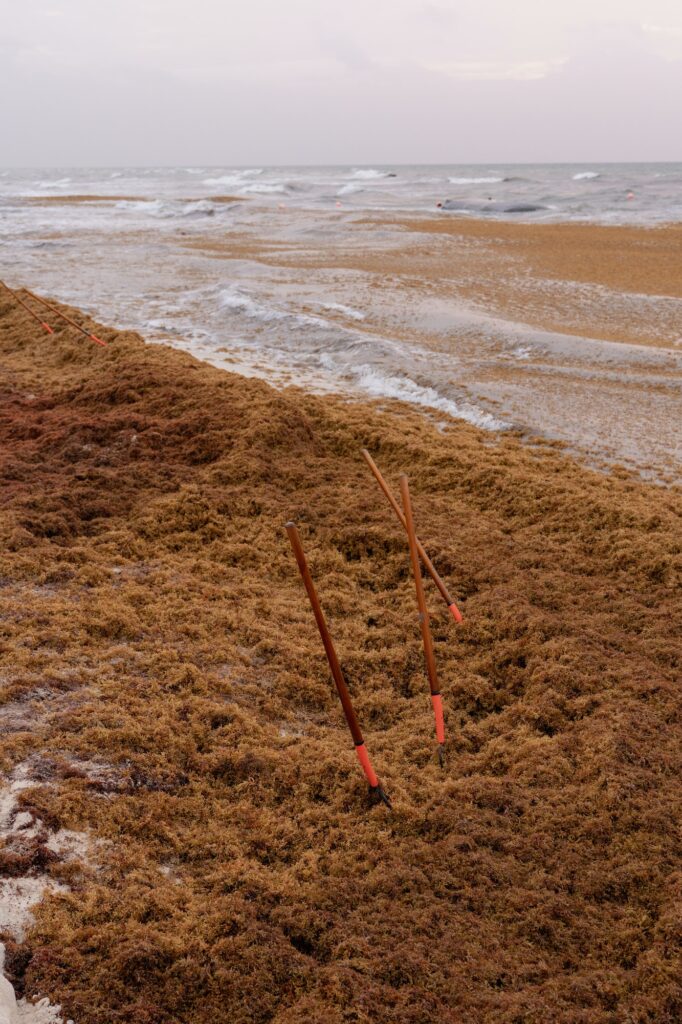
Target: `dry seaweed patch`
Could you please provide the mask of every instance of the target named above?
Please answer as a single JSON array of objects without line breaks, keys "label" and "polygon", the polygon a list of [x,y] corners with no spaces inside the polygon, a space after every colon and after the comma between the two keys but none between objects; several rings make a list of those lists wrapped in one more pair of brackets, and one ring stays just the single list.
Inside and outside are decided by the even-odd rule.
[{"label": "dry seaweed patch", "polygon": [[[440,432],[413,413],[269,389],[125,334],[104,330],[110,349],[97,350],[64,330],[47,342],[8,304],[0,305],[0,364],[5,382],[0,414],[0,646],[3,701],[13,706],[48,690],[36,729],[9,732],[3,743],[4,770],[39,753],[50,783],[31,790],[28,810],[55,830],[85,831],[101,841],[100,870],[67,877],[72,890],[44,901],[20,968],[28,992],[46,992],[80,1024],[203,1022],[332,1022],[670,1024],[682,1014],[679,917],[680,720],[679,716],[681,519],[680,493],[589,472],[552,450],[529,451],[511,437],[496,442],[459,422]],[[465,622],[456,628],[428,583],[449,730],[448,771],[438,773],[405,539],[363,465],[361,446],[371,450],[395,487],[399,470],[409,472],[419,530],[464,610]],[[395,814],[369,808],[282,525],[297,519],[375,764],[394,800]]]}]

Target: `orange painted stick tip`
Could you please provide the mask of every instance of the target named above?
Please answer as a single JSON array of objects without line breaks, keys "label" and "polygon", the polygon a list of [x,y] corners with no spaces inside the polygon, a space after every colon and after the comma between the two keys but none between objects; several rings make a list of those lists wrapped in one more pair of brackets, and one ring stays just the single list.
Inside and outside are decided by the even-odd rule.
[{"label": "orange painted stick tip", "polygon": [[454,602],[449,605],[449,609],[452,615],[456,622],[461,623],[463,617],[456,604]]},{"label": "orange painted stick tip", "polygon": [[108,347],[108,343],[94,335],[93,333],[88,336],[96,343],[103,347]]},{"label": "orange painted stick tip", "polygon": [[435,719],[436,731],[436,737],[439,744],[444,744],[445,738],[444,720],[441,693],[438,693],[431,696]]},{"label": "orange painted stick tip", "polygon": [[50,334],[54,334],[54,332],[50,325],[42,321],[42,325],[45,330]]},{"label": "orange painted stick tip", "polygon": [[379,784],[378,779],[371,764],[368,752],[364,743],[355,745],[356,754],[366,776],[369,784],[373,789],[377,788]]},{"label": "orange painted stick tip", "polygon": [[369,784],[371,797],[375,800],[383,802],[390,811],[392,808],[391,800],[383,789],[370,762],[369,755],[363,742],[355,745],[356,752],[359,760]]}]

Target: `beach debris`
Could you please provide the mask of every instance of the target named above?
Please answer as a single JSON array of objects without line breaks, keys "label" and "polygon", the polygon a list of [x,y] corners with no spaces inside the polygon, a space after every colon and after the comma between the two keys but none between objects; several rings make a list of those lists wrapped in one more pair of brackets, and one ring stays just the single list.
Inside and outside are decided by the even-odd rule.
[{"label": "beach debris", "polygon": [[400,486],[410,550],[410,557],[414,576],[421,631],[435,721],[436,736],[439,746],[438,750],[440,766],[444,767],[444,749],[445,737],[442,701],[437,675],[428,613],[421,574],[418,543],[415,530],[407,476],[401,475]]},{"label": "beach debris", "polygon": [[106,348],[108,343],[101,339],[93,333],[84,328],[57,308],[38,295],[29,291],[25,287],[23,290],[25,294],[30,296],[54,313],[98,345]]},{"label": "beach debris", "polygon": [[16,294],[13,290],[9,288],[4,281],[0,281],[0,283],[5,290],[35,319],[39,322],[44,329],[50,334],[54,334],[53,330],[49,324],[43,321],[41,317],[33,310],[29,307],[27,303]]},{"label": "beach debris", "polygon": [[333,643],[308,566],[296,525],[289,521],[285,526],[316,621],[323,643],[330,668],[354,744],[358,759],[368,782],[371,796],[376,802],[382,801],[390,810],[391,800],[383,789],[373,768],[365,745],[363,736]]},{"label": "beach debris", "polygon": [[[417,550],[422,561],[456,622],[462,622],[462,615],[456,604],[450,595],[446,586],[427,554],[420,540],[416,537]],[[374,460],[367,449],[362,449],[362,454],[380,487],[403,527],[407,532],[407,524],[405,516]]]}]

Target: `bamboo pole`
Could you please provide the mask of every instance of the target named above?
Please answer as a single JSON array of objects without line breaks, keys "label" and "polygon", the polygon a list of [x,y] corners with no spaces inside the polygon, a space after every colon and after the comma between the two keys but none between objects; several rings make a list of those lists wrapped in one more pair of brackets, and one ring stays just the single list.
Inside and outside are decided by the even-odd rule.
[{"label": "bamboo pole", "polygon": [[54,332],[50,325],[42,320],[40,316],[33,310],[29,307],[27,303],[22,299],[11,289],[6,285],[4,281],[0,281],[0,283],[5,290],[37,321],[50,334],[54,334]]},{"label": "bamboo pole", "polygon": [[285,526],[314,615],[345,716],[355,747],[358,759],[369,784],[371,795],[391,808],[390,799],[382,788],[371,764],[362,733],[333,643],[308,566],[296,525],[289,521]]},{"label": "bamboo pole", "polygon": [[442,703],[436,667],[428,613],[421,574],[418,546],[415,530],[407,476],[401,475],[400,486],[409,544],[411,561],[415,584],[420,624],[427,670],[435,719],[436,736],[439,744],[439,760],[442,768],[444,764],[444,747],[445,739]]},{"label": "bamboo pole", "polygon": [[[450,611],[456,622],[462,622],[462,615],[449,593],[445,584],[435,568],[418,537],[416,541],[419,555]],[[402,525],[404,529],[407,529],[405,517],[379,469],[367,449],[362,449],[362,453],[377,482]]]},{"label": "bamboo pole", "polygon": [[60,310],[36,294],[24,288],[23,291],[39,302],[54,313],[83,334],[88,338],[100,346],[107,347],[107,343],[98,337],[93,333],[88,331],[65,314]]}]

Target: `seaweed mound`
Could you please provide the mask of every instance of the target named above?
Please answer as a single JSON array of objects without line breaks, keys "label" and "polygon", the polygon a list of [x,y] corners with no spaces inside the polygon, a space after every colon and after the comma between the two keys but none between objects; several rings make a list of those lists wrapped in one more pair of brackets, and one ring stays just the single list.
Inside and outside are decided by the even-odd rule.
[{"label": "seaweed mound", "polygon": [[[0,721],[4,776],[21,767],[30,784],[17,795],[21,810],[43,824],[23,845],[0,847],[0,877],[47,877],[54,883],[25,938],[7,942],[7,970],[18,992],[49,994],[77,1024],[346,1024],[613,1024],[625,1020],[669,1024],[681,1018],[680,740],[682,496],[619,473],[599,476],[550,446],[525,447],[514,437],[495,438],[454,420],[439,428],[405,407],[354,403],[270,387],[210,368],[171,348],[145,345],[136,335],[97,328],[110,347],[100,350],[66,327],[50,337],[4,298],[0,303]],[[368,447],[394,487],[401,471],[409,473],[418,532],[465,615],[458,627],[426,579],[449,738],[445,773],[438,768],[406,540],[363,464],[360,448]],[[370,805],[282,525],[297,520],[376,769],[393,798],[394,812]],[[50,835],[87,834],[90,851],[67,857]]]}]

